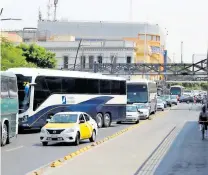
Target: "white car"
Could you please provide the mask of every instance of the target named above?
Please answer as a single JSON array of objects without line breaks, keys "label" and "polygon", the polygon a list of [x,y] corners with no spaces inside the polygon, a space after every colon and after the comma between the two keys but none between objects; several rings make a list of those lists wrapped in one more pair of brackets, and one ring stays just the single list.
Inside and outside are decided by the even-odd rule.
[{"label": "white car", "polygon": [[177,105],[178,103],[178,98],[177,97],[179,96],[175,95],[171,95],[170,99],[171,98],[172,105],[173,104]]},{"label": "white car", "polygon": [[139,123],[140,117],[140,113],[136,105],[127,105],[126,108],[126,117],[125,122],[132,122]]},{"label": "white car", "polygon": [[40,140],[44,146],[48,145],[49,141],[51,143],[58,143],[62,142],[73,143],[77,146],[80,142],[80,140],[83,140],[88,139],[92,142],[94,142],[98,133],[98,129],[96,121],[93,119],[87,114],[83,112],[61,112],[56,114],[55,114],[41,130],[40,135]]},{"label": "white car", "polygon": [[149,107],[145,104],[136,104],[137,107],[140,112],[140,119],[148,119],[150,115],[150,111]]},{"label": "white car", "polygon": [[159,99],[157,99],[157,109],[160,110],[164,111],[164,107],[165,109],[163,101]]}]

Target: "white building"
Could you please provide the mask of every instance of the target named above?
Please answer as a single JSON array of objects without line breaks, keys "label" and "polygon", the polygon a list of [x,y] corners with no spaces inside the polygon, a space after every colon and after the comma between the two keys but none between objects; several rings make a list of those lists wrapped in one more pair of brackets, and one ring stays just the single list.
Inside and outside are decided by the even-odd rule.
[{"label": "white building", "polygon": [[[48,50],[52,52],[56,53],[57,64],[57,68],[72,68],[74,65],[76,60],[76,65],[82,65],[83,68],[92,69],[93,67],[94,62],[101,63],[134,63],[134,57],[135,43],[130,41],[116,40],[106,40],[104,41],[82,41],[79,50],[78,48],[80,41],[64,42],[37,42],[36,44],[42,46]],[[77,59],[74,58],[76,58],[76,53],[77,55]]]}]

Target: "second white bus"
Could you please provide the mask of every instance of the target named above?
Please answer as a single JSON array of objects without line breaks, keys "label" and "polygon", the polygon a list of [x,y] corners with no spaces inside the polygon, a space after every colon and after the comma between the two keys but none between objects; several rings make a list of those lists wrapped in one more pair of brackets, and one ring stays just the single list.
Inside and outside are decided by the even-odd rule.
[{"label": "second white bus", "polygon": [[154,113],[156,113],[157,109],[157,91],[156,82],[142,79],[143,80],[139,80],[129,81],[127,83],[127,103],[130,104],[141,104],[141,103],[146,105],[146,106],[149,110],[149,114]]},{"label": "second white bus", "polygon": [[78,111],[85,112],[92,116],[97,122],[99,127],[109,127],[111,123],[123,120],[126,116],[126,105],[127,101],[126,88],[126,81],[124,78],[107,76],[101,74],[84,72],[70,71],[54,70],[30,68],[12,68],[8,71],[15,73],[17,77],[19,96],[19,125],[21,129],[40,128],[46,124],[47,119],[56,113],[67,111]]}]

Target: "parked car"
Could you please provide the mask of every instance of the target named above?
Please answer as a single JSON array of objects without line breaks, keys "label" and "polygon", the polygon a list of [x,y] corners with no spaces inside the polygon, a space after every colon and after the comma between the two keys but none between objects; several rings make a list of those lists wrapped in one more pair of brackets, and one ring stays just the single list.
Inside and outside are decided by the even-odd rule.
[{"label": "parked car", "polygon": [[158,99],[157,100],[157,109],[160,110],[164,111],[164,104],[162,100]]},{"label": "parked car", "polygon": [[192,102],[194,101],[192,96],[184,95],[185,96],[181,96],[179,100],[180,103],[185,103],[183,102],[187,103]]},{"label": "parked car", "polygon": [[139,123],[140,117],[140,112],[137,107],[137,106],[133,104],[134,105],[127,105],[126,108],[126,117],[125,121],[121,121],[124,122],[132,122]]},{"label": "parked car", "polygon": [[61,112],[56,114],[55,114],[41,130],[40,135],[40,141],[42,142],[43,146],[47,146],[49,142],[54,143],[66,142],[69,143],[71,142],[75,144],[75,145],[79,145],[81,139],[82,140],[88,139],[92,142],[94,142],[96,138],[98,131],[97,122],[93,119],[87,114],[83,112]]},{"label": "parked car", "polygon": [[176,95],[171,95],[171,99],[172,103],[173,104],[177,105],[178,103],[178,96]]},{"label": "parked car", "polygon": [[137,107],[140,112],[140,119],[148,119],[150,115],[150,111],[148,106],[144,104],[136,104]]},{"label": "parked car", "polygon": [[171,107],[172,106],[172,102],[170,96],[171,95],[165,95],[161,96],[162,99],[166,101],[168,106]]},{"label": "parked car", "polygon": [[160,97],[157,97],[157,99],[162,100],[164,104],[164,108],[167,108],[167,102],[164,98]]}]

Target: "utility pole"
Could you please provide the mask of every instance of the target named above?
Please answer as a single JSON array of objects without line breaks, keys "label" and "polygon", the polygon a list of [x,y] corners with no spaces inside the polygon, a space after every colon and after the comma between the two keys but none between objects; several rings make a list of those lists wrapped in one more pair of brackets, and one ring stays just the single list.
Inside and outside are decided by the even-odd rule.
[{"label": "utility pole", "polygon": [[181,63],[183,63],[183,41],[181,41]]},{"label": "utility pole", "polygon": [[133,0],[130,0],[130,5],[129,18],[130,22],[132,22],[132,15],[133,17],[132,13],[133,15],[132,10],[133,12],[132,8]]},{"label": "utility pole", "polygon": [[195,54],[193,54],[192,57],[192,64],[194,64],[194,60]]},{"label": "utility pole", "polygon": [[[206,107],[208,110],[208,78],[207,80],[207,94]],[[206,66],[207,70],[207,77],[208,77],[208,47],[207,50],[207,60],[206,64],[207,64]]]},{"label": "utility pole", "polygon": [[54,0],[54,8],[55,6],[54,13],[54,21],[56,21],[56,12],[57,8],[58,0]]}]

